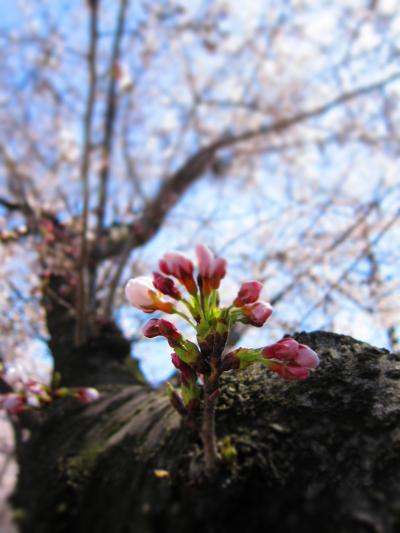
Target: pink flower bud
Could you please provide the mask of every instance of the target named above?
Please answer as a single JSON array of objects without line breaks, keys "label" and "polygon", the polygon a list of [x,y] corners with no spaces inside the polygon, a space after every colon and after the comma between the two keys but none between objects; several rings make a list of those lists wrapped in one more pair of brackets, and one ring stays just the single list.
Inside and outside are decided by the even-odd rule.
[{"label": "pink flower bud", "polygon": [[180,371],[181,379],[181,390],[182,394],[183,402],[186,408],[189,408],[189,406],[194,407],[199,397],[200,393],[197,383],[197,375],[195,371],[187,364],[180,359],[176,353],[172,353],[172,362],[175,367]]},{"label": "pink flower bud", "polygon": [[157,272],[153,272],[153,283],[154,287],[162,293],[162,294],[167,295],[177,300],[181,300],[182,296],[179,290],[172,279],[164,276]]},{"label": "pink flower bud", "polygon": [[296,361],[300,366],[311,368],[315,368],[319,365],[320,361],[318,354],[309,347],[307,345],[299,344]]},{"label": "pink flower bud", "polygon": [[167,320],[161,319],[159,321],[159,330],[161,335],[169,339],[174,339],[179,340],[183,337],[182,336],[175,326],[174,324]]},{"label": "pink flower bud", "polygon": [[45,396],[47,395],[47,391],[46,386],[42,383],[41,383],[34,379],[30,379],[25,382],[24,383],[24,387],[28,393],[35,395],[40,396],[42,395]]},{"label": "pink flower bud", "polygon": [[316,368],[319,363],[319,358],[317,353],[307,346],[299,343],[295,339],[289,338],[285,338],[274,344],[263,348],[262,353],[264,357],[284,361],[293,361],[299,366],[311,368]]},{"label": "pink flower bud", "polygon": [[272,312],[272,307],[269,303],[263,302],[256,302],[256,303],[244,305],[241,309],[243,314],[243,318],[242,321],[250,324],[257,327],[261,327],[267,320],[271,316]]},{"label": "pink flower bud", "polygon": [[220,285],[221,280],[225,277],[226,273],[226,260],[222,258],[216,258],[214,262],[213,268],[213,272],[211,280],[211,284],[213,289],[218,289]]},{"label": "pink flower bud", "polygon": [[26,409],[26,396],[21,394],[15,393],[8,393],[0,396],[0,409],[3,409],[12,415],[18,414],[22,412]]},{"label": "pink flower bud", "polygon": [[239,291],[237,296],[233,303],[234,307],[241,307],[247,304],[255,303],[258,299],[261,291],[263,287],[262,283],[255,281],[250,281],[242,284]]},{"label": "pink flower bud", "polygon": [[170,322],[166,320],[153,318],[148,321],[145,325],[143,329],[143,334],[148,338],[153,338],[159,336],[164,336],[172,347],[180,346],[182,340],[182,336],[174,325]]},{"label": "pink flower bud", "polygon": [[184,405],[182,399],[177,393],[170,383],[167,383],[166,393],[173,407],[181,416],[185,417],[188,415],[188,411]]},{"label": "pink flower bud", "polygon": [[193,276],[193,271],[194,269],[193,264],[190,259],[183,254],[178,252],[170,252],[165,254],[159,263],[159,268],[164,274],[173,276],[183,284],[190,294],[197,294],[197,288]]},{"label": "pink flower bud", "polygon": [[131,305],[147,313],[151,313],[158,310],[168,313],[172,313],[174,310],[173,304],[162,299],[162,295],[153,286],[151,278],[145,276],[141,276],[129,280],[125,288],[125,294]]},{"label": "pink flower bud", "polygon": [[270,370],[276,373],[286,380],[304,380],[308,378],[310,374],[309,369],[302,367],[288,365],[284,365],[276,363],[270,362],[272,363],[268,366]]},{"label": "pink flower bud", "polygon": [[100,394],[95,388],[87,387],[83,387],[78,389],[75,395],[75,396],[81,403],[86,404],[92,403],[100,398]]},{"label": "pink flower bud", "polygon": [[310,373],[310,369],[316,368],[319,364],[319,358],[317,353],[307,346],[299,343],[295,340],[290,338],[285,338],[280,341],[272,345],[263,348],[262,355],[265,359],[269,361],[268,365],[271,370],[277,373],[286,379],[290,379],[294,380],[299,379],[307,379]]},{"label": "pink flower bud", "polygon": [[211,278],[212,273],[212,269],[214,258],[212,253],[209,248],[203,245],[196,245],[196,256],[197,256],[199,272],[203,279],[207,279]]},{"label": "pink flower bud", "polygon": [[181,378],[183,383],[187,385],[192,382],[197,382],[197,377],[196,373],[189,365],[179,358],[179,356],[174,352],[171,356],[172,362],[176,369],[181,372]]},{"label": "pink flower bud", "polygon": [[148,338],[153,338],[159,336],[160,336],[159,328],[158,324],[159,320],[155,318],[152,318],[145,324],[142,331],[144,336]]},{"label": "pink flower bud", "polygon": [[171,355],[171,359],[172,363],[176,369],[181,370],[188,366],[187,364],[183,362],[175,352],[174,351]]},{"label": "pink flower bud", "polygon": [[205,295],[209,294],[212,290],[216,290],[219,288],[221,280],[225,277],[226,271],[226,263],[225,259],[219,258],[215,258],[211,251],[205,245],[198,245],[196,248],[196,253],[198,261],[199,272],[202,282],[202,290]]}]

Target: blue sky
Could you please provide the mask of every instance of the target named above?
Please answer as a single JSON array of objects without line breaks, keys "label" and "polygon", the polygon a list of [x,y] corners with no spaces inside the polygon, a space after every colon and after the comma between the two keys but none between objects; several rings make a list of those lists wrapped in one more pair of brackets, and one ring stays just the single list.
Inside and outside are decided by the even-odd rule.
[{"label": "blue sky", "polygon": [[[313,205],[323,201],[325,192],[343,183],[343,205],[332,206],[327,217],[317,222],[315,231],[323,232],[342,220],[349,221],[354,215],[350,202],[360,198],[365,203],[373,198],[379,174],[388,175],[384,167],[389,146],[373,154],[370,147],[350,139],[345,142],[333,135],[322,147],[316,144],[294,152],[289,148],[285,154],[289,161],[284,172],[280,167],[281,157],[279,150],[272,151],[254,161],[249,158],[255,194],[251,193],[243,178],[247,170],[246,166],[230,171],[227,179],[220,182],[211,174],[193,187],[171,213],[162,231],[145,247],[132,255],[131,266],[137,262],[148,265],[150,274],[162,253],[174,247],[190,253],[195,243],[201,241],[218,250],[222,249],[231,266],[231,279],[227,281],[227,294],[231,295],[242,281],[255,276],[241,264],[242,257],[261,263],[266,252],[278,239],[292,247],[299,243],[297,229],[310,223],[300,206],[306,193],[314,183]],[[300,72],[304,85],[302,105],[314,105],[322,100],[327,88],[335,93],[342,87],[349,87],[383,73],[387,51],[385,45],[371,64],[375,69],[365,69],[365,59],[358,63],[350,75],[346,71],[343,77],[339,65],[333,76],[330,71],[333,61],[343,53],[346,43],[340,39],[314,62],[307,64],[308,43],[300,39],[295,47],[289,39],[283,52],[289,59],[277,74],[274,70],[274,57],[268,57],[269,49],[265,46],[265,60],[271,73],[264,86],[258,81],[252,84],[251,50],[243,59],[239,52],[230,63],[219,70],[220,57],[205,50],[201,39],[190,33],[184,35],[178,45],[185,50],[188,65],[197,76],[200,88],[206,85],[208,74],[217,72],[219,77],[214,85],[205,92],[208,98],[222,97],[233,100],[243,93],[245,101],[254,94],[269,103],[269,98],[282,78],[295,86]],[[159,168],[169,145],[175,142],[178,148],[169,165],[173,171],[203,140],[200,134],[191,132],[181,140],[171,126],[185,119],[191,92],[183,83],[185,79],[184,63],[174,56],[177,52],[171,44],[170,34],[166,30],[157,35],[162,45],[155,61],[156,67],[153,73],[142,68],[136,48],[128,49],[123,63],[134,79],[148,76],[138,101],[144,128],[130,128],[130,143],[139,169],[144,168],[143,186],[149,197],[158,187]],[[53,16],[61,23],[73,53],[83,48],[86,24],[83,0],[63,1],[48,1]],[[222,29],[229,34],[223,38],[223,44],[234,48],[241,30],[251,36],[259,13],[266,20],[265,4],[257,0],[246,2],[246,10],[241,2],[232,0],[229,4],[233,11],[230,21],[221,21]],[[155,381],[165,378],[171,368],[169,364],[169,349],[166,343],[146,340],[133,345],[133,353],[142,360],[146,373]],[[310,301],[306,304],[291,296],[277,307],[275,316],[284,317],[290,322],[300,315],[300,328],[311,329],[328,326],[331,318],[318,310],[307,315],[313,301],[318,301],[319,295],[306,295]],[[329,5],[325,2],[316,2],[316,8],[308,11],[307,35],[313,42],[329,40],[332,36],[329,30],[333,11],[343,3]],[[53,73],[56,86],[62,91],[69,83],[82,96],[85,87],[82,66],[84,59],[82,55],[69,57],[65,67]],[[351,119],[350,110],[332,110],[322,118],[308,122],[297,142],[317,134],[322,136],[332,128]],[[202,114],[203,129],[235,127],[235,113],[212,109]],[[18,14],[15,2],[4,2],[0,27],[11,30],[27,23]],[[381,327],[371,328],[369,323],[360,321],[357,337],[380,345],[385,344],[385,334]],[[357,320],[355,306],[349,301],[335,318],[341,331],[348,333]],[[51,113],[48,102],[40,98],[30,105],[31,122],[40,126]],[[274,317],[268,326],[247,341],[254,345],[273,341],[279,333]],[[281,270],[266,281],[265,299],[275,294],[277,285],[285,286],[292,273]],[[79,146],[81,137],[81,125],[79,113],[74,111],[62,119]],[[71,167],[59,173],[59,185],[68,184],[67,194],[80,198],[80,184],[71,178]],[[115,176],[111,192],[115,203],[129,201],[131,192],[120,193],[122,180]],[[378,102],[376,93],[368,99],[370,108],[362,111],[372,116],[367,125],[370,131],[378,131],[373,115]],[[45,2],[36,2],[29,24],[41,26]],[[207,6],[213,7],[213,2],[186,2],[201,20]],[[282,210],[290,210],[302,216],[293,226],[281,220]],[[122,313],[127,326],[136,324],[133,310],[123,306]],[[337,274],[344,266],[337,260],[334,273],[324,271],[324,264],[314,271],[321,276]],[[72,29],[73,19],[65,15],[66,11],[82,14],[79,27]],[[276,107],[288,105],[288,94],[279,89]],[[25,75],[25,57],[15,59],[18,73]],[[81,112],[83,99],[69,102]],[[51,144],[46,153],[49,158],[56,154]],[[367,35],[362,42],[367,46],[374,40]],[[48,192],[49,199],[53,202],[56,188]],[[383,209],[394,210],[387,200]],[[379,249],[382,257],[388,253],[387,248]],[[338,77],[332,90],[332,76]],[[163,135],[159,134],[160,126],[165,126]],[[78,213],[81,207],[77,200],[75,207]],[[290,2],[282,4],[290,11]],[[104,28],[114,18],[104,21]],[[248,126],[243,119],[239,127]],[[392,204],[399,199],[393,194]],[[128,267],[124,281],[130,276]],[[395,165],[390,172],[399,172]],[[110,221],[115,214],[109,210]],[[227,159],[233,154],[227,149]],[[234,238],[238,231],[242,238]],[[316,14],[319,25],[314,25]],[[304,53],[304,66],[300,59]]]}]

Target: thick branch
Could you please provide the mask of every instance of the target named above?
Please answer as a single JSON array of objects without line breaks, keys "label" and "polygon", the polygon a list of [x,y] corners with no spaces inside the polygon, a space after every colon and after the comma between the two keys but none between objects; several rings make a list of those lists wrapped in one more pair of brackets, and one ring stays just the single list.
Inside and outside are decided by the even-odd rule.
[{"label": "thick branch", "polygon": [[131,248],[141,245],[149,241],[160,227],[167,214],[191,185],[204,174],[214,159],[215,153],[221,141],[202,149],[190,158],[179,170],[164,181],[157,196],[146,206],[139,220],[127,225],[114,226],[108,229],[107,236],[96,243],[96,247],[93,251],[94,259],[100,260],[116,256],[123,252],[128,242]]},{"label": "thick branch", "polygon": [[176,173],[166,179],[158,194],[146,207],[141,218],[134,223],[109,228],[104,238],[98,243],[93,251],[93,256],[98,260],[110,258],[123,252],[129,241],[131,249],[145,243],[152,238],[171,209],[179,200],[185,191],[202,176],[214,159],[220,149],[242,143],[252,139],[282,132],[297,124],[322,115],[344,103],[354,100],[359,97],[381,89],[390,83],[400,79],[400,73],[396,73],[378,82],[356,88],[312,109],[303,111],[294,115],[280,119],[270,124],[254,129],[250,129],[239,134],[223,137],[202,148],[178,169]]}]

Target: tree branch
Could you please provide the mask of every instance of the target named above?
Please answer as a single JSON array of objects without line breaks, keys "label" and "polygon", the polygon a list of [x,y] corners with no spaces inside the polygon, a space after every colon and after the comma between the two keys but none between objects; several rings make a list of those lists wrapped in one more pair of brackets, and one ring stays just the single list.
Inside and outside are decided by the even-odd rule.
[{"label": "tree branch", "polygon": [[390,219],[385,224],[382,228],[368,244],[363,247],[361,251],[336,280],[328,284],[328,287],[323,297],[310,307],[301,319],[301,323],[305,321],[311,314],[325,302],[332,290],[338,287],[357,266],[363,258],[367,255],[371,245],[376,245],[382,238],[397,222],[400,217],[400,209],[398,209]]},{"label": "tree branch", "polygon": [[[117,77],[115,71],[119,61],[122,37],[123,37],[126,17],[126,12],[129,4],[128,0],[120,0],[117,24],[114,37],[109,67],[109,81],[106,106],[104,120],[104,128],[103,139],[101,147],[101,169],[99,175],[99,190],[97,212],[97,223],[96,234],[98,238],[103,232],[107,198],[107,191],[109,179],[114,135],[114,129],[116,120],[118,99],[117,96]],[[90,311],[94,310],[96,306],[96,300],[95,296],[96,288],[97,266],[94,261],[89,277],[89,305]]]},{"label": "tree branch", "polygon": [[110,160],[112,152],[113,138],[114,129],[117,110],[117,77],[115,73],[119,58],[126,17],[126,12],[128,5],[128,0],[120,0],[120,4],[117,24],[115,32],[109,68],[109,82],[107,94],[107,100],[104,121],[104,133],[101,148],[101,168],[99,176],[99,191],[97,213],[97,229],[96,234],[100,235],[104,225],[105,210],[107,197],[107,185],[109,180],[110,168]]},{"label": "tree branch", "polygon": [[3,197],[0,197],[0,205],[9,211],[20,211],[22,212],[26,209],[27,205],[19,202],[14,202]]},{"label": "tree branch", "polygon": [[88,276],[87,268],[88,258],[87,234],[88,228],[90,187],[89,182],[89,173],[91,160],[92,140],[92,126],[94,111],[97,86],[97,70],[96,66],[97,56],[98,28],[98,7],[96,3],[90,4],[89,27],[90,35],[88,56],[89,82],[89,88],[87,97],[86,108],[83,125],[83,153],[80,173],[83,190],[83,208],[82,221],[81,244],[79,263],[79,278],[77,286],[77,316],[75,336],[75,343],[79,346],[85,339],[86,323]]},{"label": "tree branch", "polygon": [[176,172],[164,181],[157,196],[146,205],[140,219],[127,225],[115,225],[109,228],[106,233],[94,245],[92,252],[94,259],[98,261],[113,257],[122,253],[128,242],[131,249],[144,244],[152,238],[160,227],[167,214],[178,201],[184,193],[197,179],[201,177],[212,162],[221,140],[200,150],[194,155]]},{"label": "tree branch", "polygon": [[110,227],[97,242],[92,252],[93,258],[99,261],[118,255],[123,252],[129,240],[130,249],[144,244],[150,240],[159,228],[168,213],[180,199],[184,192],[201,177],[212,162],[220,149],[235,145],[256,138],[281,132],[297,124],[322,115],[342,104],[383,88],[389,84],[400,79],[400,71],[378,82],[356,88],[312,109],[303,111],[294,115],[280,119],[270,124],[254,129],[250,129],[239,134],[222,137],[202,148],[188,159],[177,171],[165,180],[157,196],[146,206],[140,219],[130,224]]}]

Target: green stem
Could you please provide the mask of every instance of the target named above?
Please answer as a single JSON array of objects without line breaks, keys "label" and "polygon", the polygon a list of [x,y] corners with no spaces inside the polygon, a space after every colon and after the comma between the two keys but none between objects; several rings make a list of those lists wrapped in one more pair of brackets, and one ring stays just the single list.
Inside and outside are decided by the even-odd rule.
[{"label": "green stem", "polygon": [[188,301],[186,299],[182,298],[182,302],[187,308],[192,316],[194,316],[194,312],[195,314],[198,310],[200,314],[200,319],[202,319],[206,320],[203,309],[201,301],[201,295],[200,298],[196,295],[193,295],[194,302],[194,306]]},{"label": "green stem", "polygon": [[186,321],[195,329],[196,329],[196,324],[190,320],[190,318],[184,313],[176,309],[175,308],[174,314],[176,314],[180,316]]},{"label": "green stem", "polygon": [[205,305],[205,301],[204,296],[202,291],[200,291],[200,298],[196,297],[197,302],[199,311],[200,311],[200,315],[201,319],[207,322],[207,315]]},{"label": "green stem", "polygon": [[217,307],[217,302],[218,292],[217,290],[213,290],[211,294],[211,306],[213,307]]},{"label": "green stem", "polygon": [[187,308],[189,311],[191,315],[193,311],[193,308],[189,301],[184,298],[182,298],[181,301]]}]

